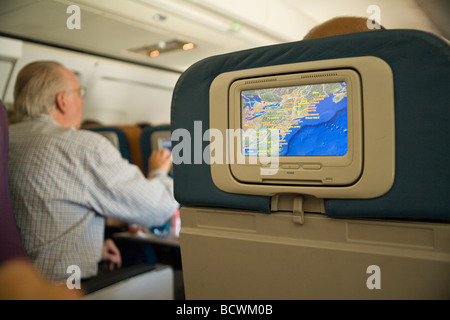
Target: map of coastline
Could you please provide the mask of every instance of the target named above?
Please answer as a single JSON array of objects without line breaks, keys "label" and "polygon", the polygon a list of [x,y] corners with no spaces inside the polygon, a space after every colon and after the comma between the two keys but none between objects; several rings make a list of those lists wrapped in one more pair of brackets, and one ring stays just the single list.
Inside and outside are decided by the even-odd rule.
[{"label": "map of coastline", "polygon": [[[344,82],[318,84],[286,87],[246,90],[241,92],[242,118],[242,127],[244,132],[243,147],[244,155],[314,156],[342,156],[346,154],[348,146],[347,137],[348,133],[347,118],[347,86]],[[277,129],[279,133],[279,143],[272,143],[270,133],[271,129]]]}]

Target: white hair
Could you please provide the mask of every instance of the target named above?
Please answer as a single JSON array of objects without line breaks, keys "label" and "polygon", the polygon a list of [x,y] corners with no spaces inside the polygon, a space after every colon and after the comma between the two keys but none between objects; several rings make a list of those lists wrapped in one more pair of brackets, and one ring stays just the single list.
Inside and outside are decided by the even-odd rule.
[{"label": "white hair", "polygon": [[52,61],[38,61],[26,65],[19,73],[16,80],[14,91],[14,109],[19,120],[25,117],[36,118],[43,114],[50,114],[54,107],[57,93],[65,90],[64,74],[60,71],[63,66],[59,63]]}]

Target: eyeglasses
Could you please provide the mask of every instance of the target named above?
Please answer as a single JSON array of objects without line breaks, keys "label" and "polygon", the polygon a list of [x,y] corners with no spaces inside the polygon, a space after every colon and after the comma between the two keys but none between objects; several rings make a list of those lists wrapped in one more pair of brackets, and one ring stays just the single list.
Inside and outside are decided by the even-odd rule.
[{"label": "eyeglasses", "polygon": [[81,86],[80,88],[67,90],[64,92],[78,91],[79,96],[82,98],[84,98],[86,95],[86,91],[87,91],[85,87]]}]

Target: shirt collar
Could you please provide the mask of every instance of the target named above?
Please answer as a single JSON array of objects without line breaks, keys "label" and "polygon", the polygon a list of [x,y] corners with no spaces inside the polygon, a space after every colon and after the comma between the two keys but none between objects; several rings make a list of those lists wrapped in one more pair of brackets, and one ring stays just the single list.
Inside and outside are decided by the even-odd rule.
[{"label": "shirt collar", "polygon": [[42,114],[35,118],[28,117],[24,117],[22,121],[37,121],[49,123],[58,126],[60,126],[60,124],[48,114]]},{"label": "shirt collar", "polygon": [[41,115],[36,119],[43,122],[46,122],[59,126],[61,125],[54,119],[49,115],[47,114],[43,114]]},{"label": "shirt collar", "polygon": [[[48,114],[42,114],[35,118],[28,117],[24,117],[23,122],[26,121],[38,121],[48,123],[57,126],[61,127],[61,125],[53,118]],[[68,129],[75,130],[77,129],[73,126]]]}]

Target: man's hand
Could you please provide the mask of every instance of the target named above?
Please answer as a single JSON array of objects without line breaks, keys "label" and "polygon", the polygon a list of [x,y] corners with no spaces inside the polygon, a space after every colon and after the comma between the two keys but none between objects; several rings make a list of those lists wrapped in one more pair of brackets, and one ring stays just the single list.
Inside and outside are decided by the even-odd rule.
[{"label": "man's hand", "polygon": [[150,172],[153,170],[159,169],[163,169],[166,173],[169,173],[172,163],[172,156],[171,152],[167,149],[160,149],[162,150],[157,150],[153,151],[148,161],[149,166],[149,170]]},{"label": "man's hand", "polygon": [[115,266],[120,269],[122,263],[119,249],[118,249],[112,239],[107,239],[104,241],[104,245],[102,251],[102,261],[106,262],[107,266],[110,271],[114,270]]}]

